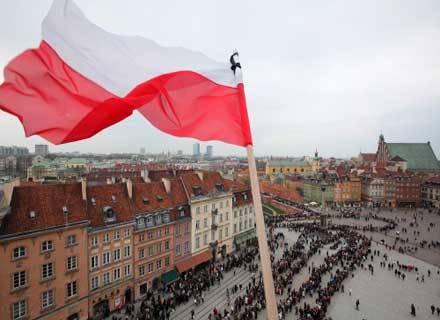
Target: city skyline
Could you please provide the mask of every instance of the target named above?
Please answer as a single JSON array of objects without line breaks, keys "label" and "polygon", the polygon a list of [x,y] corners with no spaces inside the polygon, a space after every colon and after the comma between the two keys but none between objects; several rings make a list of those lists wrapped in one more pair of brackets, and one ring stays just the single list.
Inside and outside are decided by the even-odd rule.
[{"label": "city skyline", "polygon": [[[394,1],[385,3],[378,1],[344,4],[337,2],[320,6],[294,2],[279,4],[283,8],[233,3],[239,12],[253,12],[238,21],[235,27],[217,22],[230,19],[230,5],[184,3],[185,5],[162,3],[149,4],[148,10],[142,2],[134,2],[128,7],[116,1],[100,1],[90,2],[78,0],[78,4],[93,21],[112,32],[145,36],[165,45],[179,45],[198,49],[218,60],[224,60],[236,46],[240,50],[256,155],[275,155],[279,156],[312,154],[316,147],[324,157],[332,156],[346,158],[358,154],[360,150],[370,152],[376,148],[378,136],[382,131],[388,141],[421,142],[431,141],[434,151],[440,151],[440,128],[434,124],[440,115],[438,89],[439,82],[438,62],[440,27],[440,4],[434,0],[421,3]],[[195,140],[174,138],[157,130],[136,113],[130,118],[88,140],[59,146],[50,145],[50,150],[57,152],[76,150],[83,152],[136,152],[141,146],[156,153],[180,149],[189,154]],[[36,4],[23,1],[8,2],[0,14],[0,22],[5,29],[14,28],[14,38],[6,34],[0,54],[0,67],[26,48],[36,46],[40,36],[40,24],[51,2],[47,0]],[[30,146],[46,142],[38,137],[24,138],[23,130],[18,120],[8,114],[0,112],[0,144]],[[214,146],[217,155],[245,155],[245,149],[214,142],[205,142]],[[190,24],[183,24],[185,13],[191,17],[196,6],[199,13]],[[269,14],[279,17],[262,26],[260,22]],[[159,19],[156,12],[166,12],[168,19]],[[282,36],[277,36],[279,30],[292,30]],[[113,12],[124,12],[115,18]]]}]

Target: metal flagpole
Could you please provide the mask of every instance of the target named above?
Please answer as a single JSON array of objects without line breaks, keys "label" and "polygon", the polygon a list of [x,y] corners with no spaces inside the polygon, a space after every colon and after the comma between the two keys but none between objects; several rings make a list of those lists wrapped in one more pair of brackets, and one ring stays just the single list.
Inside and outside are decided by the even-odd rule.
[{"label": "metal flagpole", "polygon": [[265,293],[267,317],[268,320],[278,320],[277,302],[276,300],[271,265],[270,256],[268,248],[267,239],[263,214],[261,198],[254,154],[252,145],[246,146],[251,186],[255,212],[256,230],[259,248],[263,280]]}]

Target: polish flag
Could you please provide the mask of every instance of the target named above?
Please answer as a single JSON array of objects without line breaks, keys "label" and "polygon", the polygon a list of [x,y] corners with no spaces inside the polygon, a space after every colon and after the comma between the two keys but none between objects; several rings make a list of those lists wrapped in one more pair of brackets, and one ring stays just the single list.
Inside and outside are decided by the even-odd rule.
[{"label": "polish flag", "polygon": [[195,138],[201,140],[217,140],[241,146],[251,145],[252,141],[240,68],[232,55],[230,63],[219,63],[200,53],[179,47],[163,47],[152,41],[138,36],[122,36],[109,33],[89,21],[72,0],[55,0],[42,25],[42,40],[38,48],[28,50],[13,59],[4,70],[5,81],[0,87],[0,109],[16,116],[22,123],[26,136],[38,135],[55,144],[60,144],[85,139],[126,118],[136,109],[156,127],[162,131],[175,136]]}]

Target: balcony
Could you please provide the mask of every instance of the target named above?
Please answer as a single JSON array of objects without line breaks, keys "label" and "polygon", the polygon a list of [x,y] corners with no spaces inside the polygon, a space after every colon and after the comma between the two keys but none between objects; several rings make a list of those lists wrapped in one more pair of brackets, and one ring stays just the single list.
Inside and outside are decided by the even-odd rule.
[{"label": "balcony", "polygon": [[211,224],[211,229],[213,230],[217,230],[218,226],[218,224],[214,222]]},{"label": "balcony", "polygon": [[212,215],[217,215],[218,213],[218,209],[216,208],[214,209],[212,209],[211,213],[212,211]]}]

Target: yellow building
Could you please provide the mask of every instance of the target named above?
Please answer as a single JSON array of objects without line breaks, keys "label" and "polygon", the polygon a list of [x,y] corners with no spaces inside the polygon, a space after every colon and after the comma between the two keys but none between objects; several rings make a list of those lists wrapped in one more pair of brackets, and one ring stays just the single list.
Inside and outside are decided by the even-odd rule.
[{"label": "yellow building", "polygon": [[289,174],[294,174],[296,173],[301,174],[308,173],[312,172],[312,164],[306,161],[297,160],[289,159],[285,159],[281,160],[269,160],[266,164],[266,175],[270,175],[278,173]]}]

